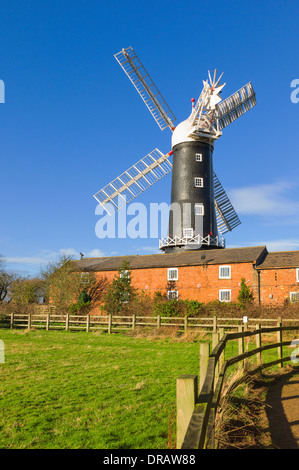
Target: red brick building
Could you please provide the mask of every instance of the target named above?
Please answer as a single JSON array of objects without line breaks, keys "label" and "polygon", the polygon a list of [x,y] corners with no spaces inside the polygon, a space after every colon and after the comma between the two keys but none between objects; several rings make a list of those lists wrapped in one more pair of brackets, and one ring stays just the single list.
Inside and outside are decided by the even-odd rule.
[{"label": "red brick building", "polygon": [[[193,299],[205,303],[215,300],[227,302],[237,300],[242,277],[254,292],[254,301],[258,304],[269,305],[273,304],[280,305],[287,299],[293,301],[299,298],[299,251],[269,253],[265,246],[254,247],[190,251],[179,253],[121,256],[83,259],[76,263],[81,272],[95,272],[99,276],[105,276],[111,281],[121,267],[124,260],[129,262],[133,286],[152,295],[157,291],[163,292],[168,289],[169,298]],[[170,280],[172,287],[168,287]]]},{"label": "red brick building", "polygon": [[286,252],[276,252],[268,253],[261,263],[256,268],[259,279],[259,294],[260,302],[267,305],[276,304],[282,304],[287,298],[292,302],[298,300],[299,302],[299,251],[290,251]]}]

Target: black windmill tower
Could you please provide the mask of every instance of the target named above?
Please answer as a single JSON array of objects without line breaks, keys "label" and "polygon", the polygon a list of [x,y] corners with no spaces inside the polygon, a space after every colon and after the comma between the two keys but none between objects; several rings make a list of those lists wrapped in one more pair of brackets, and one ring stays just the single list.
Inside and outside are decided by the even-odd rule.
[{"label": "black windmill tower", "polygon": [[[133,49],[129,47],[116,54],[115,57],[135,87],[162,131],[168,126],[172,132],[172,150],[165,155],[156,148],[94,195],[95,199],[103,206],[110,215],[120,209],[172,170],[171,206],[170,207],[168,236],[160,240],[160,249],[167,253],[193,249],[224,248],[225,242],[222,235],[239,225],[240,221],[229,199],[213,169],[213,155],[214,143],[222,134],[223,129],[254,106],[256,102],[255,93],[250,82],[223,101],[219,95],[225,85],[219,83],[222,75],[217,79],[215,70],[212,77],[209,71],[207,80],[203,81],[203,89],[196,103],[192,98],[192,110],[190,116],[175,127],[175,117]],[[173,155],[173,164],[169,161]]]}]

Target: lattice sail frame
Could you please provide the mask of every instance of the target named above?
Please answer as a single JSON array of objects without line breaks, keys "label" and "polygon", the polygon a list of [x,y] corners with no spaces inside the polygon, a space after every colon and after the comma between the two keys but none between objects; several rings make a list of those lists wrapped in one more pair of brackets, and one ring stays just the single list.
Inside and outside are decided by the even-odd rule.
[{"label": "lattice sail frame", "polygon": [[[99,191],[94,196],[99,204],[111,215],[119,210],[159,180],[172,171],[172,164],[169,159],[173,152],[164,155],[160,150],[155,149]],[[217,228],[221,235],[231,230],[241,223],[215,172],[213,173],[214,192],[214,201],[216,213]]]},{"label": "lattice sail frame", "polygon": [[248,83],[229,97],[222,101],[219,95],[226,84],[218,85],[222,75],[216,80],[216,75],[217,71],[216,69],[212,80],[209,71],[209,80],[203,81],[203,89],[193,110],[189,118],[191,129],[189,136],[195,138],[205,134],[210,136],[211,140],[217,140],[222,134],[221,130],[256,105],[256,97],[251,82]]},{"label": "lattice sail frame", "polygon": [[232,122],[245,113],[250,109],[256,105],[256,97],[251,82],[249,82],[239,90],[234,93],[229,97],[219,103],[216,107],[215,119],[213,123],[218,123],[218,128],[220,131]]},{"label": "lattice sail frame", "polygon": [[146,70],[132,47],[130,46],[129,48],[125,49],[114,55],[114,56],[140,95],[147,107],[154,118],[161,130],[163,130],[168,127],[173,130],[176,118]]},{"label": "lattice sail frame", "polygon": [[221,235],[225,234],[226,232],[231,231],[237,226],[241,223],[238,216],[235,211],[230,200],[229,199],[218,178],[215,172],[213,172],[214,192],[214,200],[216,212],[216,216],[217,228]]},{"label": "lattice sail frame", "polygon": [[[208,71],[209,80],[203,81],[203,89],[193,110],[188,120],[190,124],[190,137],[208,136],[210,140],[218,139],[222,134],[221,130],[256,105],[256,98],[251,82],[247,84],[227,98],[222,101],[219,95],[225,85],[218,85],[222,75],[217,79],[215,69],[213,79]],[[155,149],[94,195],[99,204],[111,215],[120,209],[172,170],[172,165],[168,159],[172,152],[165,155],[157,149]],[[131,46],[114,55],[120,65],[136,89],[162,131],[168,126],[173,132],[176,118],[149,75]],[[213,178],[217,227],[221,235],[231,230],[241,223],[215,172]]]},{"label": "lattice sail frame", "polygon": [[94,195],[95,198],[99,203],[111,215],[123,207],[140,194],[169,173],[172,169],[172,164],[168,159],[172,153],[172,151],[165,155],[159,150],[155,149],[132,166]]}]

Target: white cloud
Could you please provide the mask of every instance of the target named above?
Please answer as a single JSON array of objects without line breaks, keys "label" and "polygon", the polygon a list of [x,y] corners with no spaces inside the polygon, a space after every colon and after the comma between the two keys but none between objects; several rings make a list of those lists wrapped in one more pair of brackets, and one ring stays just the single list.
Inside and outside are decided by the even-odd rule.
[{"label": "white cloud", "polygon": [[299,248],[299,239],[281,239],[279,240],[273,240],[267,241],[261,244],[262,243],[257,243],[256,247],[257,246],[262,245],[266,245],[268,251],[289,251],[298,250]]},{"label": "white cloud", "polygon": [[299,209],[299,202],[291,200],[289,196],[290,191],[295,186],[293,182],[281,181],[280,182],[268,184],[258,185],[234,189],[230,191],[230,197],[234,207],[238,214],[267,216],[286,217],[296,217],[296,221],[298,221]]},{"label": "white cloud", "polygon": [[266,246],[266,247],[269,252],[280,251],[291,251],[298,250],[299,248],[299,239],[293,238],[289,239],[267,240],[251,242],[242,244],[244,245],[229,244],[228,243],[227,248],[241,248],[251,246]]},{"label": "white cloud", "polygon": [[102,251],[98,249],[93,249],[95,250],[91,250],[91,251],[86,253],[85,255],[84,253],[84,257],[88,258],[92,258],[101,257],[105,256],[104,252],[102,252]]},{"label": "white cloud", "polygon": [[76,258],[80,257],[80,253],[76,250],[72,248],[68,248],[66,249],[61,249],[60,248],[59,253],[55,253],[55,257],[59,256],[57,255],[74,256],[72,257]]},{"label": "white cloud", "polygon": [[[61,256],[61,255],[72,256],[76,259],[80,259],[80,252],[73,248],[65,248],[61,249],[57,252],[43,251],[37,255],[29,256],[20,256],[4,257],[3,261],[8,264],[14,264],[23,265],[38,266],[46,264],[51,261],[53,261]],[[84,253],[84,258],[95,257],[101,257],[106,255],[100,250],[98,249],[94,249]]]},{"label": "white cloud", "polygon": [[5,263],[14,264],[21,264],[38,265],[42,264],[50,260],[50,258],[47,258],[39,256],[34,256],[30,257],[29,256],[25,257],[5,257],[4,260]]},{"label": "white cloud", "polygon": [[142,246],[137,248],[136,247],[136,251],[141,252],[149,252],[154,254],[158,253],[162,253],[161,252],[157,247],[158,246]]}]

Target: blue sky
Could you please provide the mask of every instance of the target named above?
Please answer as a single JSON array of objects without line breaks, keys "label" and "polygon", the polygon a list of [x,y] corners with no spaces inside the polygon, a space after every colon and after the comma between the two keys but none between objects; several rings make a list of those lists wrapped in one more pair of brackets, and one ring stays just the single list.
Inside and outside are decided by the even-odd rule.
[{"label": "blue sky", "polygon": [[[291,81],[299,79],[298,58],[298,29],[299,5],[297,1],[248,2],[220,1],[158,1],[144,2],[130,1],[106,2],[98,0],[64,1],[51,0],[36,1],[2,0],[0,20],[0,78],[5,84],[5,103],[0,103],[1,207],[0,252],[6,259],[7,268],[26,275],[35,275],[43,265],[65,251],[78,257],[80,252],[88,256],[158,253],[158,239],[148,238],[99,239],[94,232],[99,217],[95,212],[97,204],[92,195],[141,158],[157,147],[166,154],[171,148],[171,132],[167,129],[161,132],[135,90],[112,55],[132,45],[177,118],[176,124],[187,118],[191,110],[190,98],[198,98],[208,71],[215,68],[224,73],[223,79],[226,83],[222,96],[226,97],[251,80],[256,93],[257,106],[226,128],[220,140],[215,143],[214,167],[242,222],[234,231],[225,235],[227,247],[266,245],[270,251],[299,249],[299,196],[298,129],[299,103],[291,102]],[[170,202],[171,176],[168,175],[139,197],[137,201],[148,206],[152,202]]]}]

